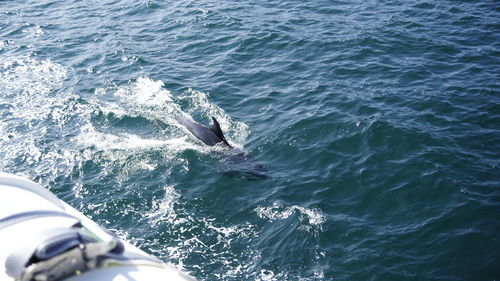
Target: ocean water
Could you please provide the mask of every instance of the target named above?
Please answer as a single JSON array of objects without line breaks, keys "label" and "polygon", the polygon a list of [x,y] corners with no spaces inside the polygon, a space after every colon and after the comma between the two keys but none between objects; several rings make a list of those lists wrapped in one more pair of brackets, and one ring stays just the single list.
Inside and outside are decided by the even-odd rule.
[{"label": "ocean water", "polygon": [[[0,1],[0,170],[25,176],[42,184],[55,194],[120,237],[201,280],[500,280],[500,6],[499,1],[398,1],[355,0],[281,1],[78,1],[74,0],[10,1]],[[174,121],[176,114],[185,114],[208,126],[213,115],[219,120],[229,142],[251,155],[268,169],[268,178],[251,178],[220,155],[220,148],[205,146]]]}]

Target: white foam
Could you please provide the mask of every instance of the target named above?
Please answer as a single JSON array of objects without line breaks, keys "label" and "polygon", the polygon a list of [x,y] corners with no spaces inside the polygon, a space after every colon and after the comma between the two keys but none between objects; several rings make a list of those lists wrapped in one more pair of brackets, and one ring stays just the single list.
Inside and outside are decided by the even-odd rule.
[{"label": "white foam", "polygon": [[295,213],[299,214],[298,218],[302,223],[306,223],[312,226],[319,226],[325,222],[325,217],[323,213],[320,209],[316,208],[310,209],[295,205],[287,207],[285,207],[275,202],[272,206],[264,207],[259,206],[254,210],[260,218],[265,219],[272,221],[286,219]]},{"label": "white foam", "polygon": [[119,88],[115,93],[115,95],[131,102],[135,105],[144,106],[153,106],[158,105],[167,104],[172,102],[171,92],[163,88],[164,84],[162,81],[154,81],[147,77],[140,77],[135,82],[128,86]]},{"label": "white foam", "polygon": [[142,77],[126,85],[115,88],[99,88],[95,90],[95,96],[100,98],[95,102],[101,111],[106,114],[111,113],[120,118],[125,116],[146,118],[152,120],[158,120],[171,123],[172,116],[179,114],[180,110],[177,104],[173,101],[171,92],[163,88],[163,82],[159,80],[155,81],[147,77]]},{"label": "white foam", "polygon": [[39,145],[40,141],[46,135],[51,133],[44,119],[49,119],[55,123],[61,124],[65,122],[64,114],[60,109],[65,107],[72,95],[65,95],[59,90],[67,76],[67,71],[64,67],[49,60],[40,60],[26,56],[12,57],[0,56],[0,99],[0,103],[4,103],[9,106],[5,112],[10,117],[3,121],[1,128],[2,135],[8,135],[7,139],[2,137],[2,144],[0,148],[3,158],[0,164],[0,169],[17,159],[23,159],[31,174],[70,172],[62,170],[73,164],[67,159],[72,159],[68,151],[55,148],[48,151]]},{"label": "white foam", "polygon": [[63,67],[48,60],[44,60],[40,61],[26,56],[18,57],[6,57],[2,58],[0,55],[0,85],[6,89],[5,95],[8,97],[13,95],[17,96],[29,96],[35,98],[42,96],[46,96],[56,87],[60,85],[63,80],[67,77],[67,70]]},{"label": "white foam", "polygon": [[80,135],[76,139],[77,143],[84,147],[91,147],[101,151],[118,150],[143,150],[153,148],[167,147],[171,150],[180,151],[190,148],[194,148],[192,144],[186,141],[187,137],[173,138],[164,140],[152,139],[145,139],[133,134],[128,133],[124,133],[117,135],[97,131],[91,123],[87,123],[86,125],[82,126]]},{"label": "white foam", "polygon": [[275,273],[271,270],[262,269],[256,279],[256,280],[263,281],[274,281],[283,280],[284,274],[277,274]]},{"label": "white foam", "polygon": [[163,198],[153,201],[152,207],[153,211],[146,213],[146,217],[152,226],[156,226],[162,222],[166,222],[172,224],[178,224],[177,215],[174,208],[174,205],[180,196],[180,194],[171,186],[165,186],[164,188],[165,192],[165,196]]}]

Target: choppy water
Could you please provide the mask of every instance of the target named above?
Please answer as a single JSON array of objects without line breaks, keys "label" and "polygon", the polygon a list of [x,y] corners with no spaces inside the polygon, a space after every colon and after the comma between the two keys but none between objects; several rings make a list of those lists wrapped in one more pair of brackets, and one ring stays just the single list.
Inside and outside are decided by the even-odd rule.
[{"label": "choppy water", "polygon": [[[134,1],[0,1],[0,170],[20,174],[39,182],[97,222],[150,253],[176,265],[201,280],[500,280],[500,39],[500,4],[496,1],[292,1]],[[229,142],[246,151],[268,167],[270,178],[250,181],[242,174],[226,175],[232,164],[217,156],[217,148],[206,147],[179,127],[172,117],[182,112],[199,121],[208,125],[211,115],[218,118]]]}]

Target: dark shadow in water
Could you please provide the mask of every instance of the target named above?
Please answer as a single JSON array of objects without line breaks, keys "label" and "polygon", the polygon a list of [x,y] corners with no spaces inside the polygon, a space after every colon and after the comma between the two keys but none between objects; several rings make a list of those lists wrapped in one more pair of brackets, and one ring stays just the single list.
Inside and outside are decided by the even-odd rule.
[{"label": "dark shadow in water", "polygon": [[267,168],[261,163],[256,160],[250,155],[238,149],[231,148],[233,149],[228,150],[228,153],[221,153],[220,157],[223,159],[227,166],[227,171],[223,173],[230,177],[239,177],[249,181],[264,180],[270,177]]},{"label": "dark shadow in water", "polygon": [[228,171],[224,172],[224,176],[225,175],[232,178],[237,177],[241,178],[248,181],[253,181],[264,180],[270,177],[268,175],[255,172],[242,171],[232,170],[233,171]]}]

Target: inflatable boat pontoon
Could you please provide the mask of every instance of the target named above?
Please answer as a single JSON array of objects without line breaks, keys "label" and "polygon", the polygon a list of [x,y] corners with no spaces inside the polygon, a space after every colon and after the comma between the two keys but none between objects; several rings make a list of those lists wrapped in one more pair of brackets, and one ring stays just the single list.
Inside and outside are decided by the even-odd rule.
[{"label": "inflatable boat pontoon", "polygon": [[116,281],[135,280],[139,281],[166,280],[179,281],[194,280],[193,278],[170,265],[164,263],[126,242],[122,241],[106,232],[94,222],[64,202],[35,182],[10,174],[0,172],[0,280],[13,281],[53,281],[57,280],[72,281]]}]

